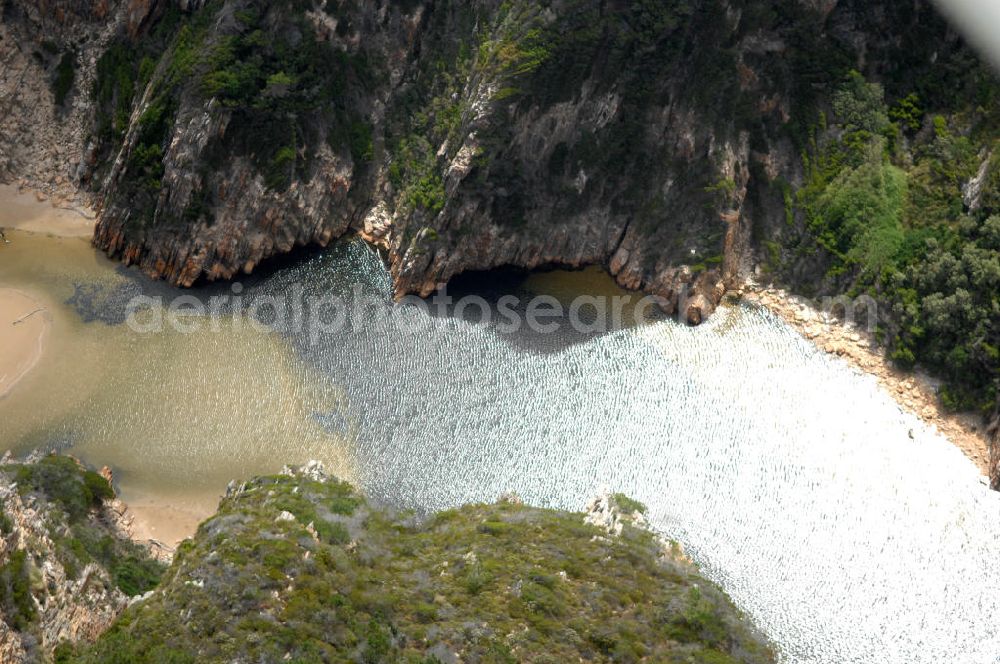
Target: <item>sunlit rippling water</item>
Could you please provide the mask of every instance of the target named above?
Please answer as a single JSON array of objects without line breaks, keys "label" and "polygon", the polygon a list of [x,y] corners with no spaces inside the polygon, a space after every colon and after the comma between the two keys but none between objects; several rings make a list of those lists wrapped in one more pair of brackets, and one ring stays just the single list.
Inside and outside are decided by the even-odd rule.
[{"label": "sunlit rippling water", "polygon": [[[243,352],[225,351],[225,342],[201,358],[209,375],[219,369],[212,358],[245,363],[234,375],[251,381],[252,400],[267,412],[280,405],[279,419],[255,413],[250,426],[268,426],[268,439],[256,443],[279,464],[325,444],[350,454],[353,477],[376,500],[429,511],[515,491],[530,503],[578,510],[603,487],[625,492],[649,504],[652,523],[680,542],[779,647],[786,662],[996,664],[1000,659],[1000,498],[980,484],[977,470],[961,453],[895,404],[872,380],[825,356],[764,310],[741,306],[723,310],[697,330],[664,320],[601,335],[499,333],[494,325],[409,309],[390,311],[388,275],[377,254],[361,243],[349,242],[247,283],[244,304],[303,285],[306,296],[348,292],[360,281],[385,315],[314,342],[308,332],[277,325],[276,333],[228,338]],[[205,380],[180,384],[194,395],[179,411],[151,392],[112,392],[88,403],[88,420],[105,418],[105,436],[142,417],[169,429],[163,413],[182,419],[201,445],[233,445],[218,439],[243,430],[232,425],[249,403],[193,423],[190,418],[236,389]],[[97,297],[70,306],[113,330],[128,294],[169,292],[130,276],[98,289]],[[559,296],[594,284],[594,274],[570,275],[536,275],[515,287],[522,294],[551,292]],[[156,437],[136,437],[131,443],[139,466],[145,453],[158,458]],[[100,464],[102,446],[90,427],[84,443],[88,458]],[[288,367],[275,338],[291,348],[298,370]],[[190,483],[214,481],[218,473],[194,474]],[[280,363],[284,380],[264,380]],[[143,337],[151,353],[165,340]],[[199,292],[204,299],[227,291],[219,287]],[[114,411],[124,408],[135,414],[124,422]],[[113,360],[114,346],[94,349]]]}]

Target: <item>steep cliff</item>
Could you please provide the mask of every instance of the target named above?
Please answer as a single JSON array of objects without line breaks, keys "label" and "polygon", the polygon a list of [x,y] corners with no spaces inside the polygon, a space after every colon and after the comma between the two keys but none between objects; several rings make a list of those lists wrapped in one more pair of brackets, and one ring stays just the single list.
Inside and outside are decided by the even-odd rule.
[{"label": "steep cliff", "polygon": [[[724,281],[750,266],[752,227],[748,210],[756,206],[761,228],[769,225],[765,212],[784,209],[765,180],[798,178],[799,167],[789,126],[810,84],[798,72],[814,63],[803,37],[822,33],[827,21],[852,19],[852,8],[831,20],[832,4],[778,3],[780,10],[735,2],[611,3],[571,0],[548,3],[324,3],[209,3],[191,15],[167,8],[173,37],[162,37],[167,52],[144,72],[132,70],[134,104],[104,190],[97,245],[179,285],[232,276],[297,245],[324,243],[352,229],[364,231],[388,245],[397,292],[427,294],[459,272],[505,266],[605,264],[624,286],[659,294],[668,310],[693,295],[683,313],[697,323],[722,295]],[[855,60],[868,44],[863,39],[838,45],[841,61]],[[143,45],[121,38],[132,63],[141,61]]]},{"label": "steep cliff", "polygon": [[95,640],[127,606],[130,596],[144,592],[156,584],[163,567],[151,558],[147,550],[129,541],[124,509],[105,478],[80,466],[70,457],[47,456],[16,463],[6,456],[0,464],[0,661],[8,663],[51,661],[54,649]]},{"label": "steep cliff", "polygon": [[745,274],[785,231],[787,188],[803,181],[802,155],[810,125],[850,68],[911,82],[965,49],[926,3],[705,0],[606,3],[592,0],[437,2],[172,1],[68,3],[29,12],[25,3],[7,1],[27,16],[80,16],[73,26],[109,16],[102,57],[84,67],[74,96],[93,122],[74,176],[99,191],[102,203],[96,245],[178,285],[234,276],[299,245],[322,245],[349,231],[363,231],[388,246],[397,293],[428,294],[459,272],[499,267],[604,264],[623,286],[660,295],[666,308],[697,322],[712,311],[727,283]]},{"label": "steep cliff", "polygon": [[115,34],[138,35],[146,25],[150,3],[137,0],[49,0],[38,2],[23,0],[4,0],[0,5],[0,166],[0,181],[7,182],[17,180],[36,190],[60,199],[89,200],[88,192],[79,186],[88,184],[88,176],[95,160],[93,137],[93,99],[91,94],[97,61]]},{"label": "steep cliff", "polygon": [[[428,294],[460,272],[506,267],[604,265],[622,286],[659,295],[664,308],[695,324],[709,315],[727,286],[756,271],[808,295],[871,295],[879,302],[878,334],[899,364],[924,364],[947,381],[941,395],[949,408],[984,409],[995,402],[1000,374],[1000,267],[1000,153],[997,79],[926,2],[842,0],[478,1],[141,0],[34,4],[7,0],[3,14],[21,62],[33,60],[20,44],[36,44],[39,55],[26,71],[52,88],[10,93],[21,109],[0,134],[11,155],[0,178],[31,171],[37,180],[67,157],[72,183],[88,185],[101,199],[96,245],[155,276],[185,286],[251,271],[271,257],[358,231],[387,248],[397,295]],[[49,56],[33,27],[43,23],[62,37]],[[100,39],[71,38],[78,26],[100,28]],[[68,78],[65,54],[79,52],[77,74]],[[73,109],[47,119],[52,98]],[[50,157],[39,165],[31,159],[38,142]]]},{"label": "steep cliff", "polygon": [[641,526],[641,505],[617,495],[596,501],[588,515],[529,508],[512,499],[493,505],[466,506],[420,519],[374,507],[349,486],[325,476],[319,466],[311,466],[233,486],[216,515],[201,525],[196,536],[182,545],[159,589],[131,606],[97,643],[65,659],[86,662],[415,662],[694,662],[721,664],[774,662],[773,657],[721,592],[698,574],[677,548],[660,541]]}]

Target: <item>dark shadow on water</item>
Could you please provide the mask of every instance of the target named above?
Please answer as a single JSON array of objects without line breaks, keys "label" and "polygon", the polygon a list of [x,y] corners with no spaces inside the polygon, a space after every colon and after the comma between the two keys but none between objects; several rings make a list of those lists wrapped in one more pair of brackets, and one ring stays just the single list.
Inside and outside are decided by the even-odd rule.
[{"label": "dark shadow on water", "polygon": [[[151,278],[134,266],[117,265],[115,271],[124,281],[112,284],[97,282],[73,282],[74,293],[65,301],[86,323],[99,322],[108,325],[121,325],[127,321],[130,311],[130,304],[138,297],[162,301],[166,305],[177,298],[194,299],[208,310],[214,299],[224,304],[214,310],[221,315],[229,315],[251,309],[257,297],[275,294],[275,282],[287,286],[296,280],[308,282],[316,276],[310,268],[319,262],[328,268],[332,258],[343,260],[346,269],[357,268],[349,258],[347,248],[355,240],[340,240],[325,248],[313,246],[296,248],[286,254],[263,261],[251,275],[240,274],[228,281],[199,281],[189,288],[175,287],[164,281]],[[329,269],[320,269],[320,273],[329,273]]]},{"label": "dark shadow on water", "polygon": [[[493,270],[467,272],[453,278],[444,289],[430,298],[431,303],[445,292],[452,302],[447,307],[431,307],[431,316],[455,318],[472,325],[488,325],[497,329],[499,337],[516,349],[542,354],[558,353],[578,344],[587,343],[607,334],[668,319],[659,308],[650,309],[642,322],[636,322],[630,311],[616,321],[611,314],[611,297],[618,296],[637,303],[644,296],[640,293],[628,293],[618,288],[605,272],[595,278],[603,282],[600,289],[592,288],[597,268],[571,269],[556,267],[533,270],[505,267]],[[542,325],[529,325],[529,308],[534,299],[546,295],[559,301],[560,315],[544,315],[535,319]],[[558,296],[547,293],[545,288],[532,287],[530,281],[534,278],[557,277],[562,287]],[[579,295],[602,299],[606,307],[604,316],[590,303],[585,304],[571,314],[571,301]],[[517,331],[505,331],[502,326],[515,316],[521,323]],[[541,312],[553,311],[550,304],[536,305]]]},{"label": "dark shadow on water", "polygon": [[[219,316],[246,314],[285,337],[306,357],[358,344],[397,343],[397,323],[408,316],[419,326],[420,316],[429,316],[436,324],[423,327],[428,335],[445,335],[461,328],[441,325],[448,320],[495,330],[497,339],[515,349],[531,353],[552,354],[620,330],[667,319],[656,307],[646,308],[641,321],[637,322],[632,308],[615,317],[611,300],[618,297],[636,304],[644,295],[622,291],[605,272],[597,268],[570,270],[560,268],[529,271],[513,268],[467,272],[453,278],[442,290],[423,300],[411,297],[396,305],[391,300],[392,284],[383,254],[358,238],[339,240],[326,248],[303,248],[266,261],[253,273],[228,282],[202,283],[185,290],[147,277],[135,268],[118,267],[125,280],[117,283],[76,283],[68,303],[84,321],[120,325],[138,308],[184,302]],[[322,302],[329,297],[339,298],[347,311],[347,328],[325,334],[317,340],[311,333],[310,322],[329,319],[332,308]],[[571,303],[579,296],[597,297],[605,308],[603,315],[591,301],[572,309]],[[293,308],[304,312],[300,320],[292,315]],[[382,321],[371,323],[364,316],[374,315]],[[362,299],[365,313],[359,314]]]}]

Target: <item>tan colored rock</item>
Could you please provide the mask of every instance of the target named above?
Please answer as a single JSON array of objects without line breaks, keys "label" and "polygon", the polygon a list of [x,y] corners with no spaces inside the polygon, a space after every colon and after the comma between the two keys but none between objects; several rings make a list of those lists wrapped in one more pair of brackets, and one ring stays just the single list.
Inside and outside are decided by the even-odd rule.
[{"label": "tan colored rock", "polygon": [[1000,490],[1000,395],[998,395],[997,402],[987,427],[986,433],[989,443],[989,454],[988,475],[990,479],[993,490]]},{"label": "tan colored rock", "polygon": [[700,325],[709,316],[714,312],[715,306],[708,298],[701,294],[698,294],[689,302],[685,311],[685,317],[688,323],[692,325]]}]

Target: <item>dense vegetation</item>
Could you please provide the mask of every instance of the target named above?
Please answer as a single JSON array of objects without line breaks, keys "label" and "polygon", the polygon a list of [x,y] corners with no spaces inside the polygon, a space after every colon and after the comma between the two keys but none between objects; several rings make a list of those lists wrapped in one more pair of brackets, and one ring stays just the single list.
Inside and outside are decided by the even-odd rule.
[{"label": "dense vegetation", "polygon": [[643,529],[628,525],[619,538],[584,523],[582,515],[535,509],[509,503],[471,506],[439,513],[423,521],[373,508],[347,484],[315,477],[283,475],[256,479],[222,502],[218,513],[200,527],[197,536],[183,545],[158,591],[129,609],[95,645],[65,660],[102,663],[267,661],[320,662],[411,662],[423,664],[452,661],[491,662],[648,661],[711,664],[772,661],[769,651],[753,637],[723,594]]},{"label": "dense vegetation", "polygon": [[[896,361],[907,367],[920,363],[947,380],[941,394],[946,406],[987,410],[995,405],[1000,371],[1000,154],[996,153],[999,88],[987,72],[979,72],[979,107],[948,114],[926,113],[924,107],[941,108],[941,103],[910,92],[888,105],[883,87],[852,71],[833,96],[830,126],[823,115],[814,130],[814,140],[803,156],[808,179],[788,205],[804,217],[807,232],[799,248],[800,255],[820,249],[827,274],[820,288],[873,295],[880,304],[879,333]],[[978,194],[967,187],[974,177],[980,182]],[[817,284],[799,284],[799,288],[815,288]]]}]

